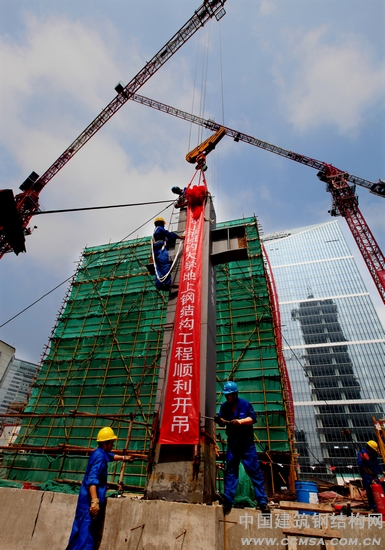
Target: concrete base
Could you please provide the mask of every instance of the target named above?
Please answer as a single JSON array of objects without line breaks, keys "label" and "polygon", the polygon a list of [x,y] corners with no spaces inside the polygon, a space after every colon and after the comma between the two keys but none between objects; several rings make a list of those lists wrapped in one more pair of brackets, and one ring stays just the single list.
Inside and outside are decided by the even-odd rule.
[{"label": "concrete base", "polygon": [[[277,510],[270,516],[262,516],[260,512],[253,509],[236,509],[224,518],[222,507],[215,504],[211,506],[161,501],[148,501],[137,498],[108,499],[104,532],[100,550],[237,550],[245,546],[257,547],[266,550],[294,548],[305,546],[336,549],[362,547],[385,548],[385,535],[378,524],[368,527],[368,518],[352,526],[341,516],[336,516],[334,525],[328,525],[332,530],[322,530],[326,533],[324,541],[309,531],[321,531],[307,528],[302,524],[297,534],[289,536],[285,528],[296,524],[296,512]],[[64,550],[70,533],[76,505],[77,497],[73,495],[16,489],[0,488],[0,550]],[[311,528],[313,516],[307,516]],[[327,532],[332,533],[333,539],[327,539]]]},{"label": "concrete base", "polygon": [[211,504],[215,498],[215,490],[216,458],[214,445],[208,437],[202,435],[200,447],[190,445],[156,445],[155,460],[151,473],[148,478],[146,489],[146,499],[159,499],[179,502]]}]

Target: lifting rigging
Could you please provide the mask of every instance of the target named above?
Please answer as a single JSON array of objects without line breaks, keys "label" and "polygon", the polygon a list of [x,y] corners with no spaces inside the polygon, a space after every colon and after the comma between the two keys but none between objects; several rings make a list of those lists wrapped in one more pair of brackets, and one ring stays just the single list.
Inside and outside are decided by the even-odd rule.
[{"label": "lifting rigging", "polygon": [[[39,210],[39,194],[45,186],[89,140],[140,88],[158,69],[164,65],[181,46],[187,42],[192,35],[202,27],[214,16],[218,21],[225,15],[224,5],[227,0],[204,0],[203,4],[195,11],[193,15],[185,24],[136,75],[126,86],[118,84],[116,88],[117,94],[114,98],[88,126],[59,157],[41,177],[34,171],[19,187],[23,191],[14,197],[11,190],[4,191],[10,191],[11,197],[7,196],[7,200],[14,201],[17,212],[10,221],[9,216],[0,209],[0,258],[6,253],[13,249],[15,253],[25,252],[25,235],[32,233],[28,226],[32,216]],[[15,224],[17,229],[15,234]]]}]

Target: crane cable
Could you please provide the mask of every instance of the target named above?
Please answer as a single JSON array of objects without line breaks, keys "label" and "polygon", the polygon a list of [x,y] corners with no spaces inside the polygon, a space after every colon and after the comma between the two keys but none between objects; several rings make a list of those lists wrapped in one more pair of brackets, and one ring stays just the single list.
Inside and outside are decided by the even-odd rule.
[{"label": "crane cable", "polygon": [[[203,40],[203,45],[200,50],[200,42],[197,43],[195,67],[194,74],[194,79],[192,97],[192,114],[195,110],[195,92],[198,82],[198,69],[200,66],[200,92],[198,112],[201,118],[204,114],[207,84],[208,62],[208,57],[210,38],[210,23],[207,30],[205,28],[205,37]],[[192,134],[192,123],[190,123],[188,146],[188,150],[191,150]],[[203,128],[199,128],[198,133],[197,142],[199,143],[203,141]]]},{"label": "crane cable", "polygon": [[220,74],[221,92],[222,112],[222,124],[224,127],[225,121],[224,98],[223,74],[223,68],[222,47],[222,38],[221,29],[221,25],[219,22],[219,29],[218,27],[219,37],[220,57]]},{"label": "crane cable", "polygon": [[93,207],[71,208],[69,209],[51,210],[38,211],[33,214],[34,216],[38,215],[59,213],[74,212],[94,210],[105,209],[117,208],[124,207],[130,207],[147,205],[167,203],[171,205],[171,204],[175,202],[174,200],[168,200],[166,201],[156,201],[136,203],[127,204],[111,205],[99,206]]},{"label": "crane cable", "polygon": [[[0,329],[28,310],[52,293],[64,284],[71,280],[74,276],[73,274],[67,278],[56,286],[44,294],[33,302],[1,324]],[[152,216],[138,227],[118,242],[122,242],[129,238],[133,234],[139,230],[152,220],[154,216]],[[159,212],[155,216],[162,214],[172,203],[167,206]]]}]

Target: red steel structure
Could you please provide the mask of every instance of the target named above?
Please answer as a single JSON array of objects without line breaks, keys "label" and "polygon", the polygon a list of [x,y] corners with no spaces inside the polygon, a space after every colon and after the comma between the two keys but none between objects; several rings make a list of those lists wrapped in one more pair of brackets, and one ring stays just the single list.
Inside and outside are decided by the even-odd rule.
[{"label": "red steel structure", "polygon": [[[33,215],[39,208],[39,194],[45,186],[66,164],[96,133],[141,87],[148,80],[182,47],[194,33],[202,27],[214,16],[219,21],[225,14],[224,5],[227,0],[204,0],[203,4],[195,11],[193,15],[185,24],[137,74],[126,86],[120,84],[115,88],[118,93],[114,98],[48,169],[40,178],[34,171],[20,186],[22,193],[15,196],[15,202],[21,225],[26,235],[30,232],[28,225]],[[4,231],[4,226],[0,226],[0,258],[7,252],[12,250]],[[25,250],[24,243],[21,243],[17,253]]]}]

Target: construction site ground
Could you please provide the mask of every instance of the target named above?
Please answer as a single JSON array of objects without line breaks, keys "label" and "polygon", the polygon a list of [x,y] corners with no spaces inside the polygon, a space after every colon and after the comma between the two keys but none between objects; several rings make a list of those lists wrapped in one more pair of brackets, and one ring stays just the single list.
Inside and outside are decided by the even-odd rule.
[{"label": "construction site ground", "polygon": [[[382,532],[382,521],[380,517],[354,511],[352,516],[335,515],[331,504],[308,504],[286,501],[277,503],[271,514],[262,515],[260,511],[252,508],[234,509],[227,515],[223,516],[223,508],[219,504],[205,505],[171,502],[160,500],[145,500],[133,494],[120,498],[108,498],[103,534],[100,550],[235,550],[249,546],[267,550],[275,548],[293,550],[310,546],[323,549],[369,547],[385,549],[385,536]],[[0,549],[8,550],[63,550],[67,544],[75,511],[77,495],[10,488],[0,488],[0,514],[2,525],[0,532]],[[308,514],[312,509],[316,514]]]}]

